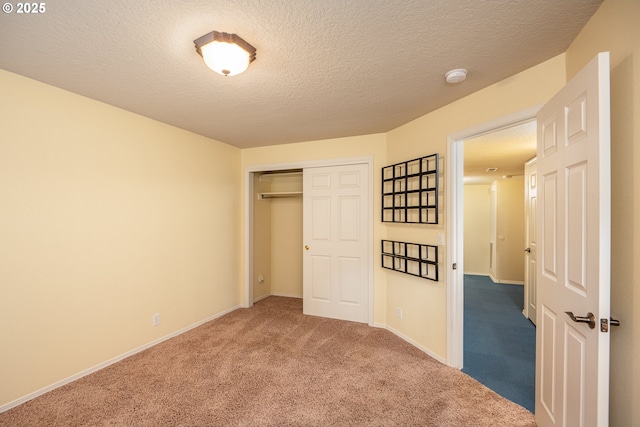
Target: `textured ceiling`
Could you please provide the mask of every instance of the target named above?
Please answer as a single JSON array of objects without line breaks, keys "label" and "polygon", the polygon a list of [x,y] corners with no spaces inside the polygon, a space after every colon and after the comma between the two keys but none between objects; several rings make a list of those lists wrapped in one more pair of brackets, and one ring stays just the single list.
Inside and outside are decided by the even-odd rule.
[{"label": "textured ceiling", "polygon": [[[0,64],[1,68],[171,124],[241,148],[385,132],[453,101],[564,52],[600,4],[602,0],[430,0],[272,0],[189,0],[179,1],[135,0],[69,0],[47,2],[43,14],[0,14]],[[236,33],[257,48],[257,58],[243,75],[225,78],[210,71],[194,50],[193,40],[213,30]],[[445,71],[461,67],[469,69],[468,79],[460,85],[448,85],[444,80]]]},{"label": "textured ceiling", "polygon": [[[529,122],[505,128],[464,141],[464,184],[488,184],[499,179],[522,179],[524,175],[524,163],[536,155],[536,121]],[[495,168],[495,171],[487,171],[488,168]]]}]

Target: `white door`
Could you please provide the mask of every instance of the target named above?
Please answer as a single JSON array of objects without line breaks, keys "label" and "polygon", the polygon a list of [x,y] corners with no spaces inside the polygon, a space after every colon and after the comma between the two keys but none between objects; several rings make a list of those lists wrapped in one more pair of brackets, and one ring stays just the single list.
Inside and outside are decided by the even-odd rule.
[{"label": "white door", "polygon": [[[601,53],[561,90],[538,114],[538,238],[536,364],[536,420],[539,426],[607,426],[609,415],[609,334],[601,324],[610,319],[610,124],[609,101],[609,53]],[[577,321],[573,321],[567,313],[571,312]]]},{"label": "white door", "polygon": [[537,174],[536,157],[525,163],[525,241],[527,246],[525,250],[525,312],[527,317],[536,325],[536,313],[537,291],[536,277],[537,269],[536,263],[537,255],[536,228],[537,220],[536,216],[537,206]]},{"label": "white door", "polygon": [[338,166],[305,168],[303,172],[303,208],[304,214],[303,237],[304,250],[303,263],[303,310],[304,314],[368,323],[368,274],[369,270],[367,251],[368,246],[369,200],[369,173],[367,164]]}]

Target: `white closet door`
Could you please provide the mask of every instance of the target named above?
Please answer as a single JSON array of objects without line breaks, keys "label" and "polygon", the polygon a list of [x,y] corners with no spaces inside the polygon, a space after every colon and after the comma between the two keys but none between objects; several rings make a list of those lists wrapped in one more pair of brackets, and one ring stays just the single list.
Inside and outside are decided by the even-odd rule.
[{"label": "white closet door", "polygon": [[367,253],[368,243],[367,226],[372,213],[368,212],[369,200],[368,165],[364,164],[324,167],[305,168],[303,174],[303,243],[304,247],[303,264],[303,310],[304,314],[368,323],[368,296],[369,269]]}]

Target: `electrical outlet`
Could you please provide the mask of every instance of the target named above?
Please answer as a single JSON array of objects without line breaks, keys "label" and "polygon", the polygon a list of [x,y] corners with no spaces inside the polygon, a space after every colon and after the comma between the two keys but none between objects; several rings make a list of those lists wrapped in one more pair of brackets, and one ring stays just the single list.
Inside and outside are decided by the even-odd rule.
[{"label": "electrical outlet", "polygon": [[160,315],[159,313],[155,313],[152,318],[152,322],[153,326],[158,326],[160,323]]},{"label": "electrical outlet", "polygon": [[400,307],[398,307],[396,312],[397,316],[398,319],[402,320],[403,316],[403,309]]}]

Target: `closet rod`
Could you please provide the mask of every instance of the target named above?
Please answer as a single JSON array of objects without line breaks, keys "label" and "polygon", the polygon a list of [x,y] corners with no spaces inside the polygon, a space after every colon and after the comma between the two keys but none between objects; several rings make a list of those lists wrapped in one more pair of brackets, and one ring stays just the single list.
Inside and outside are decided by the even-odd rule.
[{"label": "closet rod", "polygon": [[272,192],[268,193],[258,193],[258,200],[261,200],[273,198],[283,198],[302,197],[302,192]]},{"label": "closet rod", "polygon": [[281,175],[302,174],[302,170],[275,170],[273,171],[266,171],[262,172],[262,175]]}]

